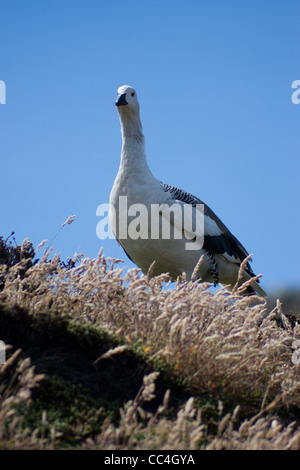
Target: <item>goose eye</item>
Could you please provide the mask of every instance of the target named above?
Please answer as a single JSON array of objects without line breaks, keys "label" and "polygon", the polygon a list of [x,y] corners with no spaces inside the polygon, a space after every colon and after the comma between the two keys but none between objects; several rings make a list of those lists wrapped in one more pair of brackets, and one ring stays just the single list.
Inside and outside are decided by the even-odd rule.
[{"label": "goose eye", "polygon": [[131,96],[134,97],[135,93],[133,92],[132,91]]}]

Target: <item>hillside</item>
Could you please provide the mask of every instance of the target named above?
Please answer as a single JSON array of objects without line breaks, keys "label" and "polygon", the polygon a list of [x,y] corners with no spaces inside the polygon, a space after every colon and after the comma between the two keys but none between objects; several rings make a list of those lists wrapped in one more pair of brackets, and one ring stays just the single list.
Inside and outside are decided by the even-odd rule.
[{"label": "hillside", "polygon": [[208,285],[184,281],[166,289],[167,276],[150,279],[134,269],[123,275],[120,261],[105,258],[100,251],[97,259],[82,258],[63,263],[56,254],[51,260],[48,251],[37,261],[31,244],[14,248],[0,239],[0,338],[7,346],[5,363],[0,368],[0,449],[279,449],[300,449],[300,368],[295,341],[300,340],[300,328],[295,317],[284,316],[279,300],[272,312],[268,311],[266,302],[256,297],[243,297],[239,290],[230,295],[224,288],[213,294]]}]

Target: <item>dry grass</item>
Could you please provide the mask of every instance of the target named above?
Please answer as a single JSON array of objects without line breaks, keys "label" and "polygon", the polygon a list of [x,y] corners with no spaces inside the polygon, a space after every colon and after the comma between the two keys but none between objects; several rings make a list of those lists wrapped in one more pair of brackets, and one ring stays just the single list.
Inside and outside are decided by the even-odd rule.
[{"label": "dry grass", "polygon": [[[12,346],[10,359],[0,368],[0,448],[58,448],[62,447],[119,449],[300,449],[299,413],[300,407],[300,366],[292,362],[293,342],[300,339],[300,327],[297,322],[291,323],[282,312],[280,302],[271,313],[267,312],[266,303],[257,297],[241,297],[238,291],[231,295],[224,289],[212,294],[208,285],[195,282],[182,283],[165,290],[166,275],[151,279],[132,269],[123,277],[118,260],[107,259],[100,253],[96,260],[82,258],[77,267],[67,268],[61,265],[58,256],[49,261],[47,252],[41,261],[28,269],[25,275],[18,276],[28,259],[8,269],[1,267],[6,282],[0,296],[0,323],[0,338]],[[53,380],[57,379],[62,395],[58,398],[46,392]],[[77,397],[77,405],[73,401],[73,384],[81,384],[84,390]],[[53,404],[56,398],[65,404],[59,416]],[[78,412],[80,407],[92,410],[91,414]]]}]

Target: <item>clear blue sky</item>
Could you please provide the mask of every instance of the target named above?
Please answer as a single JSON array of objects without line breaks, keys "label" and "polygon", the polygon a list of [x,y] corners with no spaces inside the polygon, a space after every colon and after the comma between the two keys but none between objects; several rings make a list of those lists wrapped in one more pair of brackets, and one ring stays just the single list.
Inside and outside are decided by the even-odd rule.
[{"label": "clear blue sky", "polygon": [[119,164],[121,141],[119,120],[114,103],[118,86],[128,84],[136,87],[139,97],[149,165],[157,178],[191,192],[207,203],[253,255],[253,270],[263,274],[263,286],[268,290],[283,286],[299,286],[300,232],[299,196],[300,166],[300,106],[292,103],[292,81],[300,79],[300,4],[298,0],[217,1],[213,0],[108,1],[94,0],[0,0],[0,79],[6,83],[6,105],[0,105],[1,196],[0,235],[7,237],[13,230],[18,244],[27,237],[36,245],[44,239],[50,240],[69,216],[76,213],[76,220],[60,232],[54,243],[54,249],[65,259],[78,251],[94,259],[102,245],[107,256],[125,259],[125,267],[133,267],[115,240],[99,240],[96,235],[96,207],[107,202]]}]

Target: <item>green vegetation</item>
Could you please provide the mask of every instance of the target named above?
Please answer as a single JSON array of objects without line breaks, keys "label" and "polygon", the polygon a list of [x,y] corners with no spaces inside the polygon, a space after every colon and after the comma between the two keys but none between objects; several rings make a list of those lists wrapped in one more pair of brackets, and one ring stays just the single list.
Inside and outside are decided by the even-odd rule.
[{"label": "green vegetation", "polygon": [[283,315],[280,301],[270,313],[265,302],[257,297],[242,297],[238,291],[231,295],[224,289],[212,294],[208,285],[195,282],[177,284],[171,289],[163,289],[168,276],[152,278],[142,276],[137,269],[131,270],[123,277],[119,262],[106,258],[100,253],[97,259],[62,262],[57,255],[51,260],[47,252],[37,261],[32,245],[28,240],[20,247],[0,238],[0,339],[7,344],[6,363],[0,366],[0,449],[290,449],[300,449],[300,384],[299,365],[292,360],[295,340],[300,340],[300,328],[295,318]]}]

